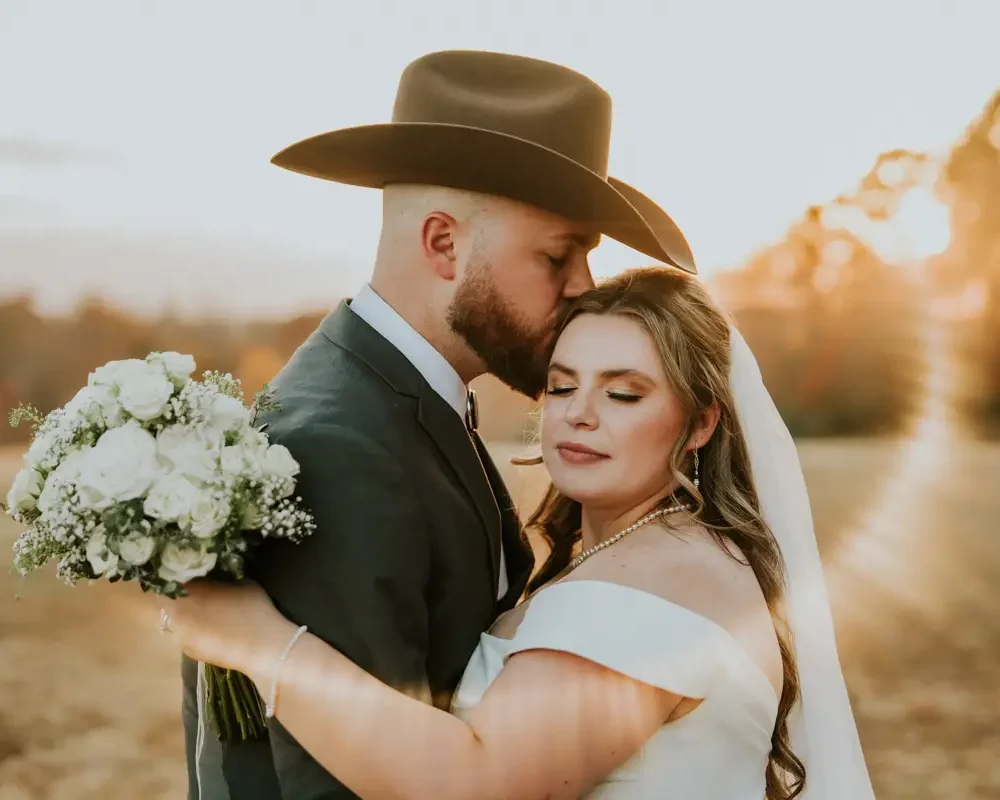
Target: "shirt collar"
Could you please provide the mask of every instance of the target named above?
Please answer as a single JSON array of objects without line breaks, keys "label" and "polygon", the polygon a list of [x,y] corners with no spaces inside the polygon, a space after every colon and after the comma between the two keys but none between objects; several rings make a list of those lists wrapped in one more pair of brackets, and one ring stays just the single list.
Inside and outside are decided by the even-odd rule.
[{"label": "shirt collar", "polygon": [[350,302],[350,309],[399,350],[413,365],[427,382],[462,418],[466,414],[467,387],[451,364],[380,296],[369,284],[365,285]]}]

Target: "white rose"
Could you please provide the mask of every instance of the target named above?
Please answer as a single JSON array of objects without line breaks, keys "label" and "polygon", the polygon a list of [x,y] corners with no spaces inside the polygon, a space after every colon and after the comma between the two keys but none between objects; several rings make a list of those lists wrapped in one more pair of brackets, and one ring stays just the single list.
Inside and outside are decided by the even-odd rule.
[{"label": "white rose", "polygon": [[231,508],[227,499],[218,497],[203,491],[196,500],[189,513],[189,522],[191,533],[200,538],[210,538],[224,526],[229,517]]},{"label": "white rose", "polygon": [[227,432],[233,431],[249,421],[249,412],[238,399],[222,394],[216,394],[212,399],[211,405],[208,411],[208,424],[215,429]]},{"label": "white rose", "polygon": [[83,386],[63,408],[66,414],[71,417],[81,417],[91,424],[103,424],[103,416],[100,410],[100,406],[96,399],[96,392],[103,390],[107,387]]},{"label": "white rose", "polygon": [[249,471],[253,462],[252,457],[248,450],[240,444],[223,447],[220,454],[220,467],[224,476],[232,478],[238,477]]},{"label": "white rose", "polygon": [[154,482],[144,502],[144,511],[147,516],[165,521],[177,522],[183,525],[187,525],[188,517],[198,500],[201,493],[200,489],[185,475],[176,471],[165,474]]},{"label": "white rose", "polygon": [[87,456],[92,449],[88,446],[81,448],[74,448],[65,455],[54,470],[47,477],[37,502],[37,508],[42,514],[47,514],[63,500],[64,488],[76,484]]},{"label": "white rose", "polygon": [[88,381],[88,386],[102,386],[111,387],[116,385],[120,375],[134,369],[138,366],[146,364],[138,359],[126,359],[107,362],[106,364],[99,367],[89,374]]},{"label": "white rose", "polygon": [[103,385],[87,386],[82,388],[65,406],[64,410],[69,417],[80,416],[90,425],[103,425],[107,427],[116,427],[124,422],[123,410],[110,387]]},{"label": "white rose", "polygon": [[281,479],[284,483],[280,494],[281,498],[290,496],[294,490],[294,478],[298,473],[300,468],[288,449],[282,445],[270,445],[258,458],[262,470],[267,474]]},{"label": "white rose", "polygon": [[41,474],[32,467],[26,466],[19,471],[14,480],[7,496],[7,502],[8,510],[13,512],[34,510],[37,505],[38,498],[42,491],[43,483]]},{"label": "white rose", "polygon": [[172,425],[161,430],[156,437],[158,455],[162,466],[167,470],[180,472],[199,481],[210,481],[218,474],[219,456],[222,440],[212,432],[192,426]]},{"label": "white rose", "polygon": [[294,478],[299,472],[299,465],[292,456],[289,450],[283,445],[275,444],[268,447],[261,455],[259,459],[262,468],[267,474],[286,479]]},{"label": "white rose", "polygon": [[115,376],[115,384],[118,388],[118,399],[124,409],[137,419],[147,421],[158,417],[166,410],[168,402],[175,391],[175,387],[162,370],[144,362],[140,361],[119,370]]},{"label": "white rose", "polygon": [[111,576],[117,571],[118,563],[118,557],[108,548],[106,536],[103,527],[98,527],[92,534],[86,545],[86,556],[95,574],[99,576]]},{"label": "white rose", "polygon": [[217,553],[210,553],[203,547],[199,549],[183,548],[175,543],[171,542],[166,544],[160,556],[159,576],[165,580],[185,583],[195,578],[204,576],[214,568],[218,557]]},{"label": "white rose", "polygon": [[52,474],[58,476],[61,480],[72,483],[78,481],[84,467],[87,458],[93,448],[89,446],[77,447],[73,448],[67,451]]},{"label": "white rose", "polygon": [[156,439],[133,419],[122,426],[105,432],[81,463],[77,482],[82,505],[90,509],[101,510],[115,503],[136,498],[144,494],[158,475],[160,470],[156,455]]},{"label": "white rose", "polygon": [[152,557],[156,550],[156,541],[151,537],[137,531],[133,531],[123,538],[119,545],[120,557],[130,564],[138,566],[146,563]]},{"label": "white rose", "polygon": [[182,384],[187,381],[196,368],[196,363],[193,356],[172,351],[153,353],[146,359],[148,363],[160,365],[168,377],[176,384]]}]

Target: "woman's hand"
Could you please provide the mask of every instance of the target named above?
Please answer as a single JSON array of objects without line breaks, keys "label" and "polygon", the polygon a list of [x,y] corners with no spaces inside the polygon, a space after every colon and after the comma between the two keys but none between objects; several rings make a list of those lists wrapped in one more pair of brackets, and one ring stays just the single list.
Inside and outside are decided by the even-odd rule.
[{"label": "woman's hand", "polygon": [[166,631],[177,639],[182,650],[193,659],[242,672],[259,684],[270,680],[270,673],[296,627],[278,612],[265,592],[256,584],[231,585],[205,580],[198,580],[185,585],[188,596],[174,600],[158,596],[159,605],[165,614]]}]

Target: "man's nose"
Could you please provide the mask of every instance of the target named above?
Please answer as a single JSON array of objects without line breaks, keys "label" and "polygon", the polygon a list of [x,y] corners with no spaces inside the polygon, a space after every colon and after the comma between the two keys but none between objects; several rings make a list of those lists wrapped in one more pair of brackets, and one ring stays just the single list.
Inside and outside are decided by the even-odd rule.
[{"label": "man's nose", "polygon": [[573,271],[565,285],[564,296],[568,298],[575,298],[594,288],[595,283],[590,270],[589,264],[584,260],[579,266],[574,266]]}]

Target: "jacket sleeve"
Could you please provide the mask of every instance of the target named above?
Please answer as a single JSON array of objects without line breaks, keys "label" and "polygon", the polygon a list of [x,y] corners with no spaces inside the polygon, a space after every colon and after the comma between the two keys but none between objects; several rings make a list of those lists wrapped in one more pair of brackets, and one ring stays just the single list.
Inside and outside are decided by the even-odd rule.
[{"label": "jacket sleeve", "polygon": [[[322,639],[378,679],[424,701],[431,702],[426,669],[428,653],[428,616],[425,593],[430,567],[425,520],[410,480],[388,451],[365,434],[340,426],[300,429],[278,439],[301,465],[296,491],[315,518],[316,532],[299,544],[276,541],[263,548],[254,565],[254,577],[264,586],[282,613]],[[273,757],[284,800],[325,800],[355,796],[331,776],[273,719],[269,731]]]}]

